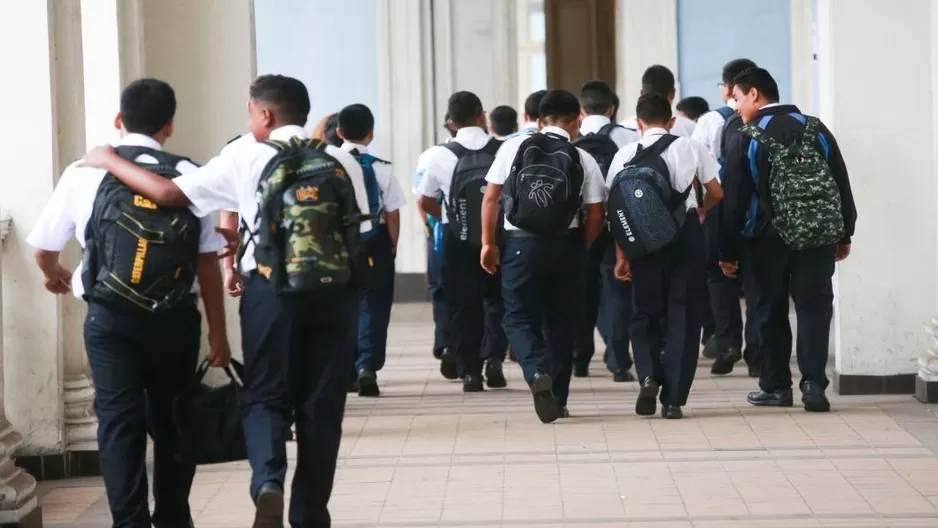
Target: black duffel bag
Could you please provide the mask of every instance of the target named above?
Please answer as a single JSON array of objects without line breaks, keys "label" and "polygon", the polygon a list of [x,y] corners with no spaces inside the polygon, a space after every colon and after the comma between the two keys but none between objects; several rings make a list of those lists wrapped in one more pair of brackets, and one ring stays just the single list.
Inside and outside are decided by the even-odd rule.
[{"label": "black duffel bag", "polygon": [[223,368],[231,382],[221,386],[210,387],[202,383],[209,368],[208,360],[203,361],[199,366],[191,385],[182,391],[177,397],[174,403],[174,412],[177,436],[178,454],[181,460],[199,465],[222,463],[246,460],[247,454],[242,425],[242,409],[244,400],[243,379],[243,365],[232,359],[229,367]]}]

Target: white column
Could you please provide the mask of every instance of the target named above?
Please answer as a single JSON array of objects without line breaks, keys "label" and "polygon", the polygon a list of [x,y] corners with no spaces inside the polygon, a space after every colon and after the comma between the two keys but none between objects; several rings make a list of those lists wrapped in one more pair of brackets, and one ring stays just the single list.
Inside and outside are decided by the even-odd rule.
[{"label": "white column", "polygon": [[[925,340],[921,347],[918,365],[919,369],[916,379],[916,398],[925,403],[933,403],[938,402],[938,315],[929,318],[924,327],[923,333]],[[931,45],[930,84],[934,94],[934,87],[938,86],[938,9],[932,8],[930,20],[930,24],[932,39]],[[931,117],[934,133],[938,136],[938,100],[933,95],[931,111]],[[932,153],[934,157],[933,172],[938,166],[938,149],[934,149]],[[933,222],[938,225],[938,218],[933,210]],[[938,229],[934,229],[931,240],[938,234]],[[930,291],[923,289],[921,293],[927,296]],[[938,313],[933,305],[932,314]],[[924,244],[934,248],[937,244]],[[932,274],[936,273],[933,268]]]},{"label": "white column", "polygon": [[[436,116],[433,106],[434,94],[433,39],[430,0],[377,0],[379,106],[378,119],[383,125],[382,146],[394,162],[396,176],[409,196],[417,158],[421,152],[436,142],[435,129],[443,124],[442,113]],[[400,240],[396,262],[398,273],[424,272],[426,268],[426,243],[422,223],[411,206],[402,211]]]},{"label": "white column", "polygon": [[813,25],[816,6],[816,0],[790,0],[790,41],[791,103],[796,104],[804,113],[815,114],[816,110],[813,106],[814,68]]},{"label": "white column", "polygon": [[[656,64],[661,64],[671,69],[677,78],[678,69],[677,20],[677,0],[618,0],[617,41],[617,90],[621,99],[620,117],[628,117],[634,115],[635,102],[641,91],[641,77],[647,67]],[[679,85],[677,97],[681,97]]]},{"label": "white column", "polygon": [[[820,89],[820,116],[836,136],[850,172],[852,188],[860,214],[851,258],[838,265],[836,278],[835,323],[836,381],[845,388],[845,376],[873,376],[882,379],[881,392],[889,391],[890,377],[904,375],[908,382],[917,370],[916,356],[922,345],[922,323],[934,315],[938,285],[936,243],[935,151],[933,112],[933,72],[931,56],[932,17],[929,0],[908,0],[897,10],[894,5],[874,0],[818,0],[818,22]],[[915,102],[909,110],[916,118],[902,120],[901,130],[870,118],[870,101],[883,101],[884,94],[895,92],[895,80],[882,72],[903,71],[903,100]]]},{"label": "white column", "polygon": [[12,215],[14,228],[6,242],[3,277],[5,314],[3,333],[5,344],[4,370],[7,375],[3,388],[6,417],[26,438],[21,450],[25,454],[62,453],[64,448],[63,359],[60,337],[63,333],[61,300],[42,289],[42,275],[33,261],[32,249],[24,242],[52,191],[58,165],[56,147],[57,132],[56,91],[80,83],[80,79],[56,79],[55,52],[74,46],[75,42],[58,42],[54,32],[53,1],[4,3],[11,24],[0,34],[0,47],[3,51],[5,67],[11,72],[17,72],[17,81],[0,84],[0,97],[16,103],[8,105],[5,122],[18,124],[0,131],[0,163],[5,169],[2,176],[3,191],[0,195],[0,206]]}]

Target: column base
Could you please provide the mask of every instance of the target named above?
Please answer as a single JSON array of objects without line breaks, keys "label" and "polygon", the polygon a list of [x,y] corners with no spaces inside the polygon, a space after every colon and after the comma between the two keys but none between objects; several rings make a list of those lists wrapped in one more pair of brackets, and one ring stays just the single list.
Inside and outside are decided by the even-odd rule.
[{"label": "column base", "polygon": [[101,474],[99,455],[99,451],[75,451],[61,454],[15,456],[15,463],[34,477],[37,481],[54,480],[69,478],[100,476]]},{"label": "column base", "polygon": [[922,403],[938,403],[938,381],[930,381],[926,380],[920,376],[916,376],[915,381],[915,398]]},{"label": "column base", "polygon": [[0,523],[0,528],[43,528],[42,507],[37,505],[31,512],[18,521]]},{"label": "column base", "polygon": [[842,395],[899,395],[906,394],[910,395],[916,393],[916,374],[904,374],[879,376],[873,375],[846,375],[835,372],[833,378],[833,386],[836,393]]},{"label": "column base", "polygon": [[425,273],[399,273],[395,274],[394,294],[393,302],[398,303],[411,303],[426,302],[428,299],[427,284],[427,277]]}]

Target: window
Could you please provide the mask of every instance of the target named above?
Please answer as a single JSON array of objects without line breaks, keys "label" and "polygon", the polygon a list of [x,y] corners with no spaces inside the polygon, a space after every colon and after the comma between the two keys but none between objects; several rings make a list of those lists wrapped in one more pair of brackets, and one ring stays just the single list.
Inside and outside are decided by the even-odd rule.
[{"label": "window", "polygon": [[547,88],[547,73],[545,47],[546,33],[544,5],[544,0],[515,0],[517,4],[517,35],[518,65],[519,113],[523,113],[524,102],[530,93]]}]

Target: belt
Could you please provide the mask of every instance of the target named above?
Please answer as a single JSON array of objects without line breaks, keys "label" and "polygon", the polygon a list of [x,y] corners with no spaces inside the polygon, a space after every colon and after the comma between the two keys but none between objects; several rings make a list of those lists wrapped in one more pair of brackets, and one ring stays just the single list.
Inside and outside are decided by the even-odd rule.
[{"label": "belt", "polygon": [[565,232],[554,235],[540,235],[523,230],[518,229],[514,230],[505,230],[503,233],[504,237],[508,239],[517,238],[561,238],[567,236],[574,235],[577,228],[569,228]]}]

